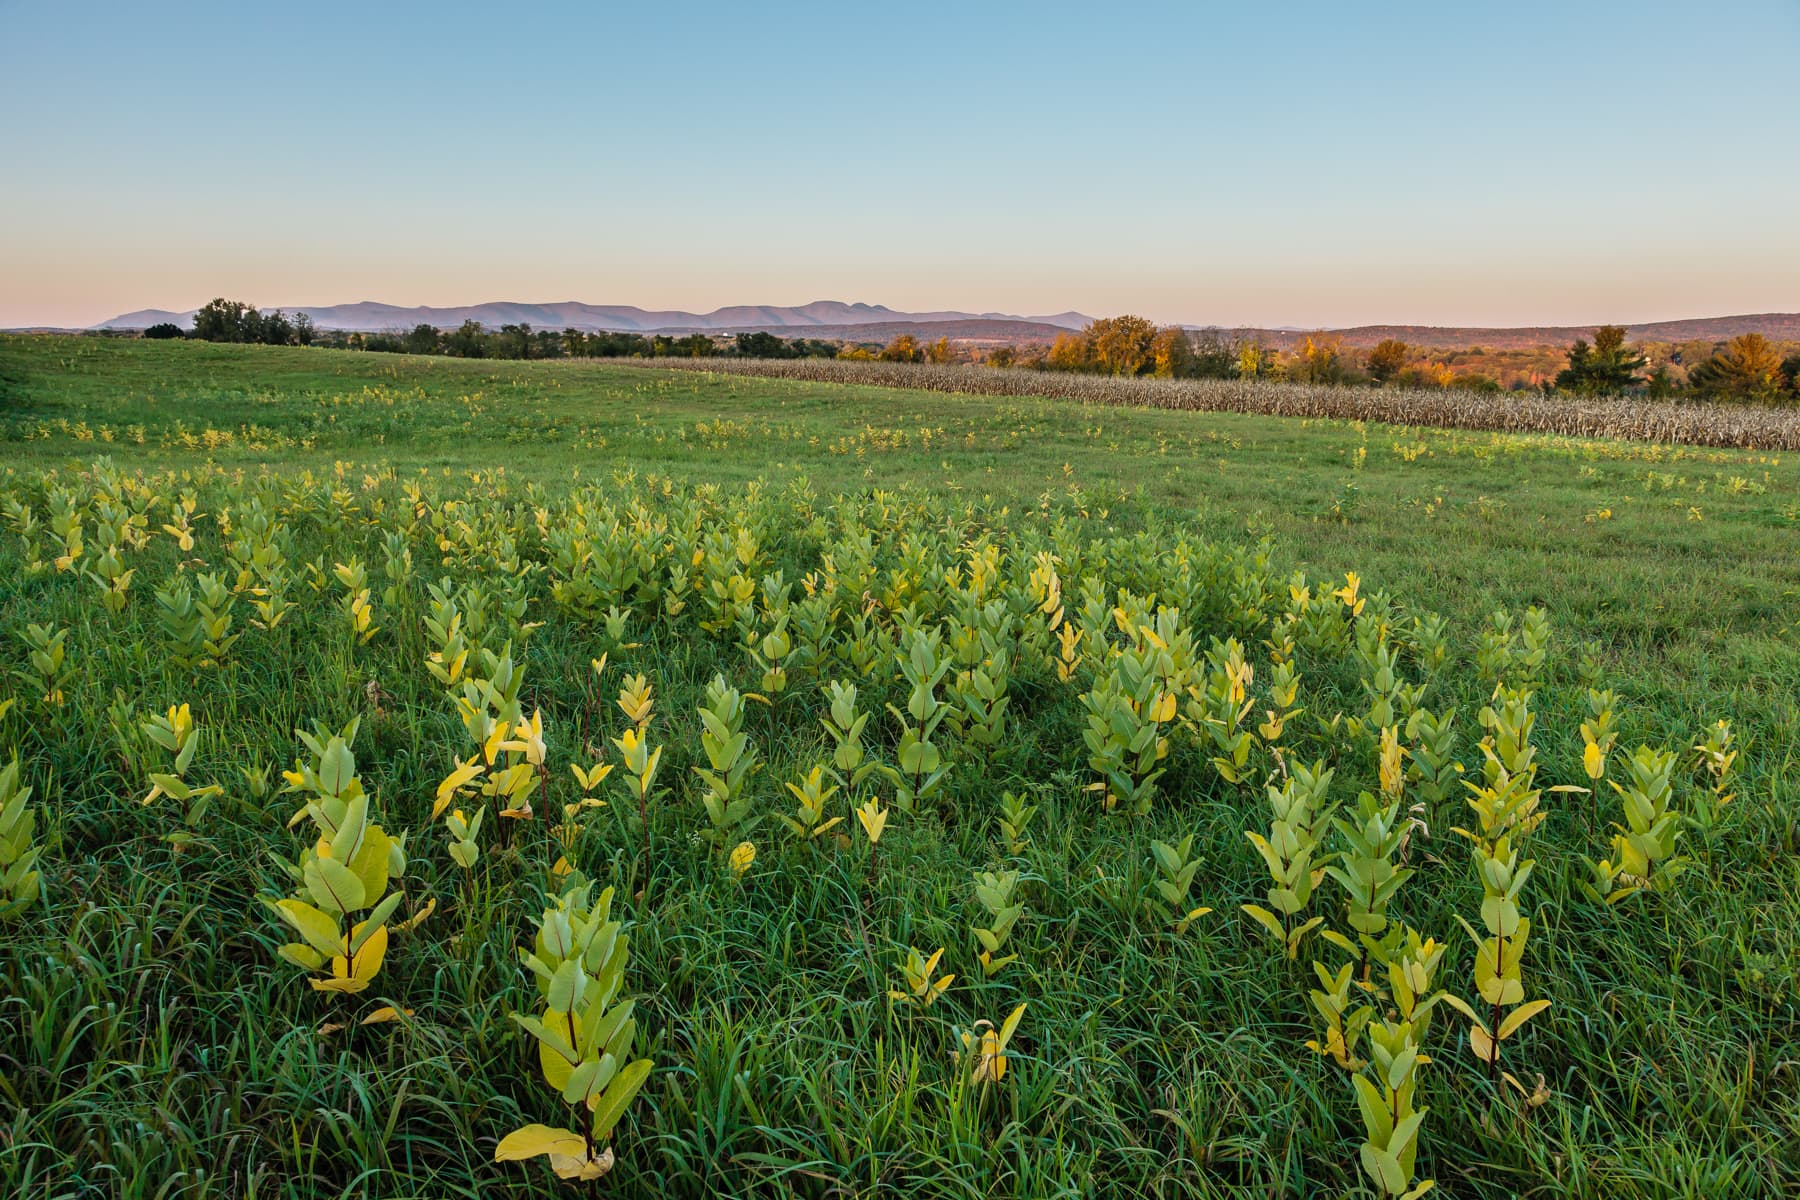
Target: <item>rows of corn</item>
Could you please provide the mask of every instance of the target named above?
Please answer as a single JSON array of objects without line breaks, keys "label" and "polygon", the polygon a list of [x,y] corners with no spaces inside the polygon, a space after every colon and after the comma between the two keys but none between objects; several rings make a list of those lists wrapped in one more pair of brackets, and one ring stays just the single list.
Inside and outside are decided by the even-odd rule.
[{"label": "rows of corn", "polygon": [[1394,424],[1768,450],[1800,450],[1800,409],[1721,403],[1488,392],[1455,389],[1367,388],[1235,380],[1172,380],[945,365],[891,363],[825,359],[776,360],[671,358],[645,361],[663,368],[825,383],[904,388],[975,395],[1048,396],[1099,405],[1383,422]]}]

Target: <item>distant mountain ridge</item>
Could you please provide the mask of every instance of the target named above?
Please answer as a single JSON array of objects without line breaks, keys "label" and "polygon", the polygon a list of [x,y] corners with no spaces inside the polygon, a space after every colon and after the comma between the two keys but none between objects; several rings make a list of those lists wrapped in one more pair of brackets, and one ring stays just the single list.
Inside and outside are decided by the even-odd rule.
[{"label": "distant mountain ridge", "polygon": [[[491,328],[520,323],[541,329],[651,333],[730,332],[764,330],[806,334],[815,329],[840,329],[863,326],[934,325],[945,322],[1020,322],[1057,329],[1080,329],[1092,319],[1075,311],[1035,317],[954,311],[902,312],[880,305],[825,300],[797,306],[746,305],[723,307],[704,314],[675,310],[647,310],[631,305],[595,305],[572,301],[549,303],[492,302],[465,306],[398,306],[371,301],[325,306],[276,306],[291,315],[305,313],[321,328],[360,332],[406,331],[421,323],[452,329],[471,319]],[[117,316],[94,327],[98,329],[140,329],[163,322],[191,325],[195,310],[183,312],[147,309]]]}]

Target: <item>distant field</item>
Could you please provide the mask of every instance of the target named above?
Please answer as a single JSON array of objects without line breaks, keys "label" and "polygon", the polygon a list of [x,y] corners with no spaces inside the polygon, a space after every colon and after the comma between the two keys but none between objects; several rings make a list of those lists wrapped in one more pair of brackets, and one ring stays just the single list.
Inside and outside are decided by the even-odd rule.
[{"label": "distant field", "polygon": [[[1440,1003],[1424,1031],[1418,1173],[1450,1196],[1784,1197],[1800,1178],[1800,454],[1104,404],[569,362],[535,363],[86,338],[0,336],[0,641],[13,653],[0,692],[0,766],[18,753],[46,892],[0,925],[0,1194],[145,1197],[572,1195],[542,1160],[495,1163],[496,1142],[521,1124],[585,1122],[544,1080],[535,1035],[511,1019],[576,1003],[520,967],[563,860],[607,887],[632,939],[623,985],[651,1071],[614,1134],[617,1162],[595,1195],[1372,1196],[1352,1071],[1304,1045],[1331,1039],[1311,963],[1367,962],[1345,1003],[1399,1024],[1397,988],[1356,929],[1349,887],[1322,877],[1308,907],[1353,948],[1303,937],[1291,962],[1240,905],[1269,903],[1270,876],[1245,831],[1272,837],[1269,795],[1319,759],[1339,818],[1369,804],[1395,832],[1378,858],[1410,868],[1386,915],[1446,945],[1432,987],[1478,996],[1474,931],[1505,923],[1455,826],[1502,854],[1466,798],[1493,750],[1540,795],[1503,825],[1537,864],[1518,906],[1532,922],[1520,996],[1494,1006],[1531,1016],[1500,1056],[1517,1087],[1474,1060],[1465,1017]],[[256,898],[319,896],[277,865],[333,852],[320,816],[290,816],[355,791],[294,735],[355,720],[354,767],[388,833],[408,835],[384,959],[364,992],[315,991],[331,956],[275,953],[297,935]],[[1667,747],[1684,872],[1610,906],[1591,895],[1638,745]],[[146,796],[172,765],[146,723],[191,703],[200,746],[177,785],[222,784],[207,805]],[[631,675],[655,689],[643,734],[665,754],[645,805],[628,789]],[[872,774],[836,757],[825,684],[854,682]],[[903,1001],[909,946],[958,979],[931,1008]],[[1584,764],[1594,688],[1617,692],[1602,782]],[[1024,1005],[1004,1076],[984,1079],[981,1032]],[[921,660],[947,774],[935,783],[917,750]],[[1694,751],[1724,718],[1739,752],[1724,790]],[[191,615],[212,586],[236,640],[206,652]],[[1362,820],[1318,827],[1320,863],[1354,863]],[[757,770],[720,765],[731,688]],[[1112,732],[1153,727],[1147,758],[1102,771]],[[484,689],[446,685],[452,611]],[[439,784],[483,754],[482,713],[508,723],[473,782]],[[812,767],[843,787],[805,817]],[[58,679],[24,649],[64,635]],[[508,763],[522,767],[517,794],[477,795]],[[525,674],[509,697],[498,655],[510,643]],[[448,814],[486,817],[459,850]],[[1409,717],[1455,714],[1447,743]],[[877,845],[856,805],[887,814]]]}]

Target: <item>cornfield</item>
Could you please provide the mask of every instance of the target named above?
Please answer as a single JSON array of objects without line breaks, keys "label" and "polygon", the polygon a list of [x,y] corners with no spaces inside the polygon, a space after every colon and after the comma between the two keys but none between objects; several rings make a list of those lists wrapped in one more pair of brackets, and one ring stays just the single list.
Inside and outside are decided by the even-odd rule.
[{"label": "cornfield", "polygon": [[997,369],[965,365],[933,365],[835,360],[679,359],[648,360],[664,368],[824,383],[917,389],[958,394],[1064,398],[1086,404],[1346,420],[1764,450],[1800,450],[1800,410],[1733,405],[1427,389],[1374,389],[1232,380],[1167,380]]}]

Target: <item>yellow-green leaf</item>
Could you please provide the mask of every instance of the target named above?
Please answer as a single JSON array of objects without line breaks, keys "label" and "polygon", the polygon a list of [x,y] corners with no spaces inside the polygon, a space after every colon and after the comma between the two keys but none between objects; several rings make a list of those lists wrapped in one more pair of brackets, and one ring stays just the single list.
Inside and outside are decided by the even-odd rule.
[{"label": "yellow-green leaf", "polygon": [[588,1145],[580,1135],[566,1129],[551,1127],[541,1124],[531,1124],[514,1131],[501,1140],[495,1150],[495,1162],[522,1161],[538,1156],[554,1154],[585,1159]]},{"label": "yellow-green leaf", "polygon": [[346,913],[361,907],[366,899],[366,891],[360,878],[344,864],[325,858],[314,858],[306,863],[303,874],[307,889],[319,906],[329,912]]},{"label": "yellow-green leaf", "polygon": [[1498,1040],[1504,1041],[1534,1016],[1551,1006],[1551,1000],[1540,999],[1520,1006],[1512,1011],[1500,1024],[1497,1035]]},{"label": "yellow-green leaf", "polygon": [[326,956],[342,954],[344,950],[343,940],[337,923],[332,917],[312,906],[296,899],[284,899],[276,902],[274,906],[285,921],[316,951]]}]

